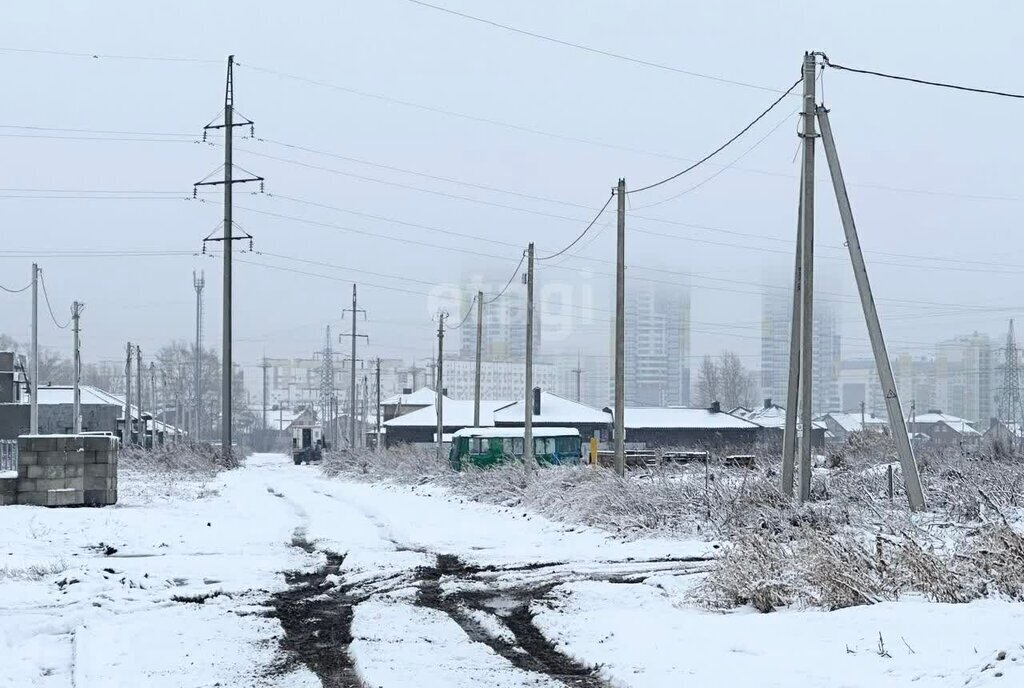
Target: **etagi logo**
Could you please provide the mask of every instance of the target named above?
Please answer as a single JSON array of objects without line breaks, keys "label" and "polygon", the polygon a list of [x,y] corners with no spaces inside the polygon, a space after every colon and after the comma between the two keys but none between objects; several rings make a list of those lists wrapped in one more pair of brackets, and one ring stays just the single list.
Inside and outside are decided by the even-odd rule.
[{"label": "etagi logo", "polygon": [[[477,305],[475,299],[478,291],[483,291],[485,329],[495,328],[509,335],[525,326],[527,289],[523,272],[508,282],[498,284],[480,275],[472,275],[462,284],[446,283],[431,287],[426,303],[427,315],[433,318],[442,309],[449,314],[448,322],[451,327],[464,320],[475,325]],[[535,279],[534,302],[534,324],[545,342],[563,343],[592,332],[594,326],[608,318],[602,318],[603,311],[595,305],[597,286],[595,276],[590,271],[578,271],[573,278],[557,280],[542,279],[543,271],[538,269]]]}]

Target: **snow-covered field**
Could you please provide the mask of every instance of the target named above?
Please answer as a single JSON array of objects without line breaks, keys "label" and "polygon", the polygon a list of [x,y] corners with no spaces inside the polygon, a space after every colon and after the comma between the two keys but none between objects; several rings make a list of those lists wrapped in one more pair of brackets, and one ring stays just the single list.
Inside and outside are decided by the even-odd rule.
[{"label": "snow-covered field", "polygon": [[103,509],[2,508],[0,518],[0,686],[222,686],[638,686],[901,686],[1024,685],[1024,606],[992,599],[954,606],[910,599],[838,611],[708,612],[691,605],[686,591],[709,567],[717,549],[704,542],[673,539],[622,539],[596,529],[556,523],[519,509],[473,503],[440,489],[357,483],[323,477],[317,467],[297,467],[281,456],[255,455],[243,468],[218,474],[204,489],[170,480],[133,476],[120,505]]}]

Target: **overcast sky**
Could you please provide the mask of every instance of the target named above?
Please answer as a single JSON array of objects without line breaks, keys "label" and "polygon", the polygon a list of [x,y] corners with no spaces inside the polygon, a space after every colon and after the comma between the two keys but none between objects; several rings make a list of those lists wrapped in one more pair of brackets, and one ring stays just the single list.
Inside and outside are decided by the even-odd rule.
[{"label": "overcast sky", "polygon": [[[621,175],[633,189],[672,174],[725,141],[798,78],[803,50],[824,50],[836,63],[1023,93],[1024,9],[1012,2],[585,2],[436,0],[439,4],[535,32],[759,88],[648,67],[530,38],[399,0],[282,3],[38,2],[6,7],[0,42],[3,48],[108,55],[193,58],[210,62],[80,57],[0,50],[4,89],[0,118],[0,284],[18,288],[28,281],[33,257],[41,264],[58,319],[64,320],[72,299],[84,300],[84,360],[118,359],[128,339],[149,347],[194,336],[193,269],[207,273],[207,344],[219,346],[221,261],[191,255],[222,218],[219,195],[189,201],[193,183],[219,168],[224,149],[193,142],[222,108],[226,55],[236,54],[236,108],[266,141],[236,140],[236,165],[268,179],[263,197],[236,186],[236,220],[264,255],[240,254],[235,273],[236,362],[252,367],[262,355],[305,356],[321,346],[324,324],[339,326],[356,280],[371,354],[419,359],[431,354],[435,284],[457,282],[463,273],[511,274],[527,241],[536,240],[540,256],[563,247],[581,231]],[[1007,319],[1017,315],[1024,262],[1021,228],[1024,103],[829,70],[821,81],[891,348],[929,350],[935,340],[975,329],[1003,337]],[[760,284],[765,273],[791,271],[797,192],[796,98],[789,98],[714,163],[630,201],[628,260],[631,277],[691,284],[695,354],[735,349],[756,367],[760,328]],[[818,156],[817,271],[824,297],[841,301],[847,356],[868,353],[823,154]],[[615,231],[608,214],[577,257],[540,267],[543,281],[572,283],[583,268],[592,284],[611,286]],[[29,338],[28,294],[0,294],[0,331]],[[69,348],[70,338],[43,317],[43,345]],[[159,255],[84,256],[85,252],[145,252]],[[701,184],[692,191],[649,209],[641,208]]]}]

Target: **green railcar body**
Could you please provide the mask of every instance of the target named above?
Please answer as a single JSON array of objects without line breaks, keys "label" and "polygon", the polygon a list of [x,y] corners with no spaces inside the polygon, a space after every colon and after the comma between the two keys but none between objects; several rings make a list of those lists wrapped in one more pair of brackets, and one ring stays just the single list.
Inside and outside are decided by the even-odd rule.
[{"label": "green railcar body", "polygon": [[[468,467],[484,468],[514,460],[522,460],[524,453],[524,430],[520,428],[467,428],[454,433],[449,454],[449,461],[453,469],[458,471]],[[535,461],[541,465],[561,465],[582,463],[581,442],[579,432],[572,428],[535,428],[533,440]]]}]

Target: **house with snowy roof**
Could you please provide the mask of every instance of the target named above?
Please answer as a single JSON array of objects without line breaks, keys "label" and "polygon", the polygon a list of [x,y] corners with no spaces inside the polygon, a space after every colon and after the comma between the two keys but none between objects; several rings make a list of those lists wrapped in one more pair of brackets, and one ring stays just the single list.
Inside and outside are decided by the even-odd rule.
[{"label": "house with snowy roof", "polygon": [[[596,437],[600,442],[610,438],[611,413],[606,410],[600,410],[540,389],[533,388],[532,425],[539,427],[568,427],[578,430],[582,441],[588,442],[591,437]],[[495,410],[493,417],[495,427],[522,427],[525,423],[525,400],[520,399]]]},{"label": "house with snowy roof", "polygon": [[[648,448],[675,448],[704,449],[710,447],[741,446],[751,446],[764,437],[764,429],[757,423],[722,410],[718,402],[713,402],[709,408],[660,407],[628,407],[624,409],[623,420],[626,442],[630,444],[642,444]],[[613,409],[608,408],[604,410],[614,417]]]},{"label": "house with snowy roof", "polygon": [[815,419],[816,422],[823,423],[827,429],[830,440],[836,443],[845,443],[853,433],[870,432],[886,435],[889,431],[889,426],[886,420],[872,414],[858,412],[830,412],[822,415]]},{"label": "house with snowy roof", "polygon": [[[380,401],[382,419],[385,423],[394,418],[420,410],[435,404],[437,399],[436,391],[426,386],[414,391],[410,388],[406,388],[400,393]],[[449,397],[445,396],[446,402]]]},{"label": "house with snowy roof", "polygon": [[970,421],[953,415],[944,413],[940,410],[930,410],[926,413],[915,415],[908,419],[907,425],[909,432],[915,435],[927,437],[927,442],[936,445],[959,446],[967,446],[979,444],[983,434],[977,430]]}]

